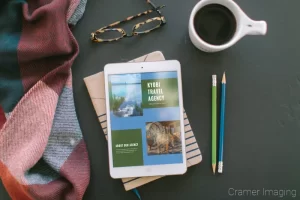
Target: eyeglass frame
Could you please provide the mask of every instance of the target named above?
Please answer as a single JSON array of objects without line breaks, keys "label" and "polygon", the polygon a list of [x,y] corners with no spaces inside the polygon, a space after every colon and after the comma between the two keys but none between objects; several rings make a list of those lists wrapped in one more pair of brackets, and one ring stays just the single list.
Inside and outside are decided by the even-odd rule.
[{"label": "eyeglass frame", "polygon": [[[147,0],[147,4],[148,2],[153,8],[149,10],[143,12],[136,15],[127,17],[126,19],[121,21],[117,21],[109,25],[103,27],[91,33],[91,40],[94,42],[99,42],[97,43],[106,42],[111,42],[119,40],[126,37],[132,37],[138,35],[145,34],[150,32],[161,27],[166,24],[166,22],[165,18],[161,13],[160,9],[164,8],[166,6],[164,5],[160,6],[156,6],[149,0]],[[159,17],[157,17],[151,18],[143,22],[141,22],[135,25],[134,26],[132,30],[131,34],[127,34],[123,28],[111,28],[122,23],[127,22],[138,17],[146,15],[153,12],[156,11],[159,15]],[[120,35],[122,36],[112,39],[103,39],[97,38],[97,34],[100,34],[109,31],[116,31],[122,34]],[[161,22],[160,23],[160,24],[148,30],[144,31],[136,32],[136,31],[139,27],[143,25],[151,22],[156,20]]]}]

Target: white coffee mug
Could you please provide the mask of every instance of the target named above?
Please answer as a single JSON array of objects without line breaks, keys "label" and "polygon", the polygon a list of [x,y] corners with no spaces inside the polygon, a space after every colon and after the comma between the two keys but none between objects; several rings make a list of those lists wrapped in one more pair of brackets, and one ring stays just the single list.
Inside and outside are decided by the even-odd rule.
[{"label": "white coffee mug", "polygon": [[[240,40],[240,39],[246,35],[265,35],[267,31],[267,23],[264,21],[255,21],[249,18],[237,4],[232,0],[202,0],[195,5],[190,16],[189,23],[189,35],[192,42],[197,48],[203,51],[208,52],[215,52],[220,51],[226,49],[230,47]],[[200,9],[209,4],[219,4],[224,6],[230,10],[234,16],[236,20],[236,30],[231,40],[224,44],[220,45],[213,45],[206,42],[200,38],[195,29],[194,20],[195,16]]]}]

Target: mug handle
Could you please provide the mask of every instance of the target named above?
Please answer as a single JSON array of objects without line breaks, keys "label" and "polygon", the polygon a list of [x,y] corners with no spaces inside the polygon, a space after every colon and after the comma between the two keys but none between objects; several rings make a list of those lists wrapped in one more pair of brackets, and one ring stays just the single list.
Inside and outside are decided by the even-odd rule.
[{"label": "mug handle", "polygon": [[248,23],[244,24],[246,25],[246,34],[249,35],[266,35],[267,31],[267,23],[264,21],[256,21],[249,19],[248,18]]}]

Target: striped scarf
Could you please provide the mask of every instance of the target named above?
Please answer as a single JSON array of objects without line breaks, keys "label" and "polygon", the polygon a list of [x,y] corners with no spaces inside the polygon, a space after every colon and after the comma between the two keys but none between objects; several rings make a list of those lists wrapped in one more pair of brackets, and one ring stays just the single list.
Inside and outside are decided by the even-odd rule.
[{"label": "striped scarf", "polygon": [[73,96],[71,66],[79,51],[78,45],[70,29],[82,16],[85,9],[86,0],[0,0],[0,7],[0,178],[8,193],[12,199],[22,200],[41,199],[45,200],[49,199],[82,199],[89,182],[90,174],[89,160],[85,144],[75,111]]}]

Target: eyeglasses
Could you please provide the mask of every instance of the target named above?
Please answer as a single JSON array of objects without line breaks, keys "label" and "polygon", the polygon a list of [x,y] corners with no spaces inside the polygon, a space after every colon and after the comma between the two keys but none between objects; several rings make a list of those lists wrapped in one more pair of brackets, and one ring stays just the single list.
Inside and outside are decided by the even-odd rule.
[{"label": "eyeglasses", "polygon": [[[165,17],[161,14],[160,9],[161,9],[166,6],[165,5],[156,7],[150,0],[147,0],[147,4],[148,2],[153,8],[147,11],[138,14],[134,16],[130,16],[128,17],[124,20],[115,22],[107,26],[101,28],[91,33],[91,40],[94,42],[99,42],[97,43],[106,42],[110,42],[119,40],[126,37],[130,37],[134,36],[148,33],[165,25],[166,23]],[[143,22],[141,22],[135,25],[132,30],[131,33],[127,34],[124,29],[120,28],[112,28],[117,25],[148,14],[153,12],[157,12],[159,15],[159,17],[150,18]],[[105,32],[110,32],[109,37],[108,39],[104,37],[104,33],[107,33]]]}]

